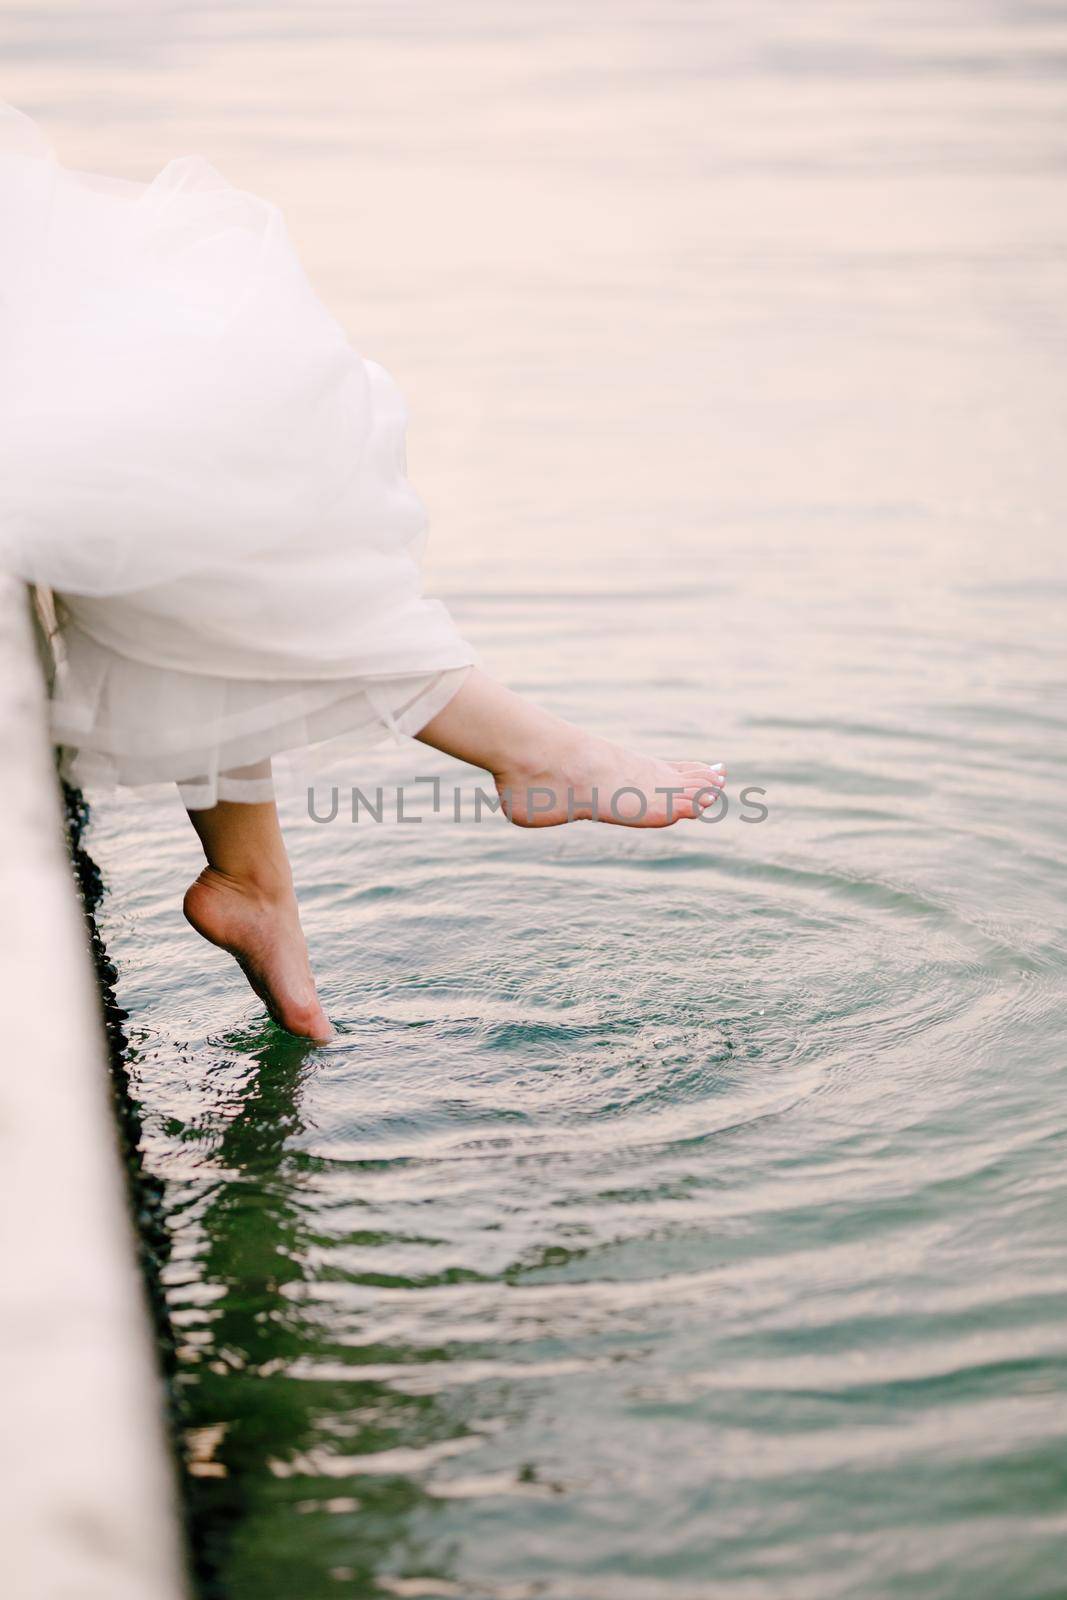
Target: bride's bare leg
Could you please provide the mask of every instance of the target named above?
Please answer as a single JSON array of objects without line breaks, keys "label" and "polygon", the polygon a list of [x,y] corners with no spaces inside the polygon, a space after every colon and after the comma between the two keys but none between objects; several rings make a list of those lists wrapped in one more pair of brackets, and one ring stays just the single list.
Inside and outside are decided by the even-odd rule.
[{"label": "bride's bare leg", "polygon": [[191,925],[208,940],[234,956],[252,987],[275,1020],[290,1032],[323,1043],[332,1037],[332,1030],[318,999],[299,916],[290,867],[275,803],[249,803],[221,800],[213,808],[189,810],[190,819],[203,845],[208,864],[185,894],[184,912]]},{"label": "bride's bare leg", "polygon": [[521,826],[543,826],[588,819],[633,826],[660,827],[698,815],[715,802],[727,776],[721,763],[711,766],[700,760],[667,760],[644,756],[596,737],[540,709],[474,668],[447,706],[418,733],[419,740],[491,772],[511,819]]},{"label": "bride's bare leg", "polygon": [[[522,826],[541,826],[586,819],[657,828],[700,815],[717,797],[725,781],[725,769],[696,759],[666,760],[643,756],[589,734],[525,701],[474,668],[447,706],[418,733],[419,740],[491,772],[511,819]],[[275,1020],[295,1034],[325,1043],[333,1032],[318,1000],[299,917],[290,866],[274,802],[219,801],[213,808],[189,810],[204,849],[208,864],[186,893],[184,911],[192,926],[211,942],[233,955]]]}]

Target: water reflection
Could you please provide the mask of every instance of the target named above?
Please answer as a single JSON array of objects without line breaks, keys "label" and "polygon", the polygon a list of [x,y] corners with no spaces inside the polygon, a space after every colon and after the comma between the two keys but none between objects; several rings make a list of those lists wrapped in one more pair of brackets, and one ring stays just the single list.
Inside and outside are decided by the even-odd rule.
[{"label": "water reflection", "polygon": [[[212,1071],[214,1114],[170,1133],[195,1151],[201,1175],[186,1197],[175,1196],[175,1212],[198,1237],[197,1311],[179,1315],[184,1339],[182,1393],[191,1476],[190,1506],[205,1594],[233,1597],[300,1593],[310,1597],[376,1593],[374,1574],[412,1549],[411,1514],[432,1504],[410,1472],[413,1458],[431,1460],[471,1437],[462,1421],[443,1412],[432,1394],[406,1394],[360,1374],[360,1368],[416,1358],[418,1353],[366,1345],[333,1381],[293,1379],[292,1372],[320,1366],[329,1342],[317,1313],[316,1287],[330,1279],[320,1271],[325,1246],[314,1205],[305,1205],[306,1181],[292,1143],[306,1130],[300,1100],[309,1075],[315,1071],[315,1051],[270,1026],[221,1038]],[[242,1533],[250,1524],[258,1530],[251,1545]],[[431,1575],[447,1578],[437,1561]]]}]

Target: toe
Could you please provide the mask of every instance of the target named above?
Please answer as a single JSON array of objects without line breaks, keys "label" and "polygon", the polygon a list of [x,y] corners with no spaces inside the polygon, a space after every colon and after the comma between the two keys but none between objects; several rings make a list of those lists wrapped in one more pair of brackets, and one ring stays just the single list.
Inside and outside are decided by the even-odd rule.
[{"label": "toe", "polygon": [[693,760],[681,760],[669,763],[675,770],[687,777],[697,777],[713,783],[721,784],[726,781],[727,769],[723,763],[710,764]]},{"label": "toe", "polygon": [[334,1037],[334,1032],[317,999],[311,1001],[289,1000],[277,1006],[277,1020],[290,1032],[318,1043],[327,1043]]},{"label": "toe", "polygon": [[687,792],[693,807],[693,815],[699,815],[716,806],[722,795],[721,787],[703,783]]}]

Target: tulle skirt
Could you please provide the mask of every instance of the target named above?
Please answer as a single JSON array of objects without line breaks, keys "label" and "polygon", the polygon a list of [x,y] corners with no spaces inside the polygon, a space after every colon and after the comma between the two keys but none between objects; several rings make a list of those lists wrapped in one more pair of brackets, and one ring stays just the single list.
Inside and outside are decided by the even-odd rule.
[{"label": "tulle skirt", "polygon": [[426,535],[425,514],[405,475],[403,399],[385,370],[361,357],[311,290],[275,207],[233,187],[199,157],[174,160],[148,185],[108,179],[63,169],[29,120],[0,103],[0,565],[55,593],[60,642],[52,717],[68,775],[79,782],[180,782],[187,805],[267,797],[271,754],[344,734],[366,739],[416,732],[449,701],[475,657],[441,605],[421,594],[419,566]]}]

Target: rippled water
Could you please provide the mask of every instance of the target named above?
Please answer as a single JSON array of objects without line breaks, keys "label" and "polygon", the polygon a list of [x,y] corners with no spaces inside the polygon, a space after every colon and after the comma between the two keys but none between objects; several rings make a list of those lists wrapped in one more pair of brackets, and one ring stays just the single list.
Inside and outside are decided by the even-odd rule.
[{"label": "rippled water", "polygon": [[[436,524],[431,576],[495,671],[556,709],[665,752],[728,759],[736,785],[763,788],[770,815],[645,835],[584,826],[535,836],[428,810],[419,824],[312,823],[291,792],[286,817],[311,940],[339,1041],[310,1052],[263,1023],[236,975],[185,928],[177,909],[196,846],[174,796],[100,802],[89,842],[110,884],[103,929],[120,974],[149,1168],[163,1180],[173,1251],[166,1275],[190,1428],[199,1537],[225,1600],[390,1596],[469,1600],[755,1600],[891,1596],[1018,1600],[1062,1596],[1067,1508],[1067,1193],[1063,1088],[1067,888],[1064,489],[1067,8],[1041,3],[696,3],[267,5],[69,11],[52,0],[31,12],[3,5],[7,96],[49,121],[68,160],[145,176],[176,150],[202,148],[233,178],[281,199],[318,283],[366,351],[393,368],[413,404],[411,462]],[[471,791],[475,776],[423,751],[337,751],[322,770],[320,793],[436,774]]]}]

